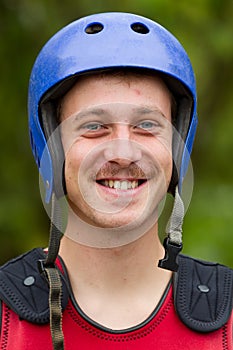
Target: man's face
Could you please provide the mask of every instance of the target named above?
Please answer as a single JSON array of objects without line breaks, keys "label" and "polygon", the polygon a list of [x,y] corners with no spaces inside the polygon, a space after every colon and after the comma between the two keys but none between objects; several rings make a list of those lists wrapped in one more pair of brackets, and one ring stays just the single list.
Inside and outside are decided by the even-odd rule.
[{"label": "man's face", "polygon": [[110,228],[117,228],[129,225],[140,225],[151,216],[156,214],[158,205],[166,193],[170,181],[172,170],[172,151],[171,96],[166,86],[160,78],[143,75],[139,76],[129,75],[125,76],[99,75],[80,78],[76,84],[64,97],[61,104],[61,136],[65,154],[65,177],[68,202],[74,213],[86,222],[97,227]]}]

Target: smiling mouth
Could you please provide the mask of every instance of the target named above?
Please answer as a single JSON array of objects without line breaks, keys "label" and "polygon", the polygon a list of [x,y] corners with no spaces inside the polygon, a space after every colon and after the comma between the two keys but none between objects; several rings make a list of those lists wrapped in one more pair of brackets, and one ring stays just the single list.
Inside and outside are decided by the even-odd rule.
[{"label": "smiling mouth", "polygon": [[106,179],[102,180],[97,180],[97,183],[105,187],[121,190],[129,190],[137,188],[147,181],[148,180],[143,179],[131,180],[109,180]]}]

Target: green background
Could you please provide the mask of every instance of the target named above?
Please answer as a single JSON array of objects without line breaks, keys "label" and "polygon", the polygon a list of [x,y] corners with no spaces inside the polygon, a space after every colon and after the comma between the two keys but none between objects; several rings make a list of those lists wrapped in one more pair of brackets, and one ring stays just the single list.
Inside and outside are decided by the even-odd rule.
[{"label": "green background", "polygon": [[[168,28],[183,44],[191,59],[197,78],[199,124],[192,159],[192,164],[194,171],[194,189],[191,203],[186,214],[184,226],[184,252],[205,259],[217,261],[233,267],[233,217],[232,213],[233,193],[233,61],[233,0],[198,0],[194,1],[180,0],[109,0],[95,1],[81,0],[77,1],[69,0],[64,1],[52,0],[0,0],[0,65],[1,69],[0,84],[1,127],[0,136],[1,147],[0,196],[0,263],[35,246],[47,246],[49,223],[40,198],[38,173],[30,150],[27,123],[27,87],[31,68],[39,51],[46,41],[59,29],[73,20],[82,16],[98,12],[117,11],[134,12],[151,18]],[[164,218],[160,227],[163,231]]]}]

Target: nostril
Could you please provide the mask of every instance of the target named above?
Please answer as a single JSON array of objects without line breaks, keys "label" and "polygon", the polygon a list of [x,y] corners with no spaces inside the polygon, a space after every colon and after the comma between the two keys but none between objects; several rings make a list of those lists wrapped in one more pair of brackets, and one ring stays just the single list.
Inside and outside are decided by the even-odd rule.
[{"label": "nostril", "polygon": [[149,29],[145,24],[138,22],[131,24],[131,29],[136,32],[140,34],[148,34],[150,30]]},{"label": "nostril", "polygon": [[102,31],[104,28],[103,24],[96,22],[94,23],[92,23],[88,25],[85,29],[85,32],[88,34],[96,34]]}]

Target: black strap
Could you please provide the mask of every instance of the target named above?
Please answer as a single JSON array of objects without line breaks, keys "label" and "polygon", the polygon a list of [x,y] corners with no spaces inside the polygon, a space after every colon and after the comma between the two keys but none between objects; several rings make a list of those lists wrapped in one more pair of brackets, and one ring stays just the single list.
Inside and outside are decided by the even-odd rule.
[{"label": "black strap", "polygon": [[220,264],[207,262],[193,259],[183,255],[179,255],[179,268],[178,272],[174,274],[174,295],[176,311],[183,323],[192,329],[199,332],[209,332],[214,331],[222,327],[228,320],[232,311],[233,301],[233,270]]},{"label": "black strap", "polygon": [[52,339],[54,350],[64,350],[64,338],[62,328],[62,308],[61,304],[62,292],[62,286],[61,281],[58,270],[55,268],[51,268],[49,267],[45,269],[48,279],[50,288],[49,291],[50,295],[49,296],[50,318],[50,327]]},{"label": "black strap", "polygon": [[[18,314],[20,318],[27,320],[30,322],[41,324],[49,323],[50,318],[49,303],[49,288],[47,280],[39,273],[38,266],[38,261],[44,260],[46,256],[44,252],[41,248],[37,248],[10,261],[1,267],[0,272],[0,299],[4,301],[12,310]],[[67,304],[69,296],[68,288],[63,276],[58,270],[62,283],[62,309],[64,310]]]},{"label": "black strap", "polygon": [[61,278],[59,272],[56,267],[55,262],[58,255],[59,249],[63,231],[61,227],[62,219],[60,204],[55,195],[53,192],[51,202],[51,218],[50,237],[48,251],[45,261],[39,261],[39,265],[40,271],[44,275],[48,282],[49,286],[49,299],[50,321],[50,328],[54,350],[64,350],[64,337],[62,329],[62,307],[61,303],[62,297],[62,283]]}]

